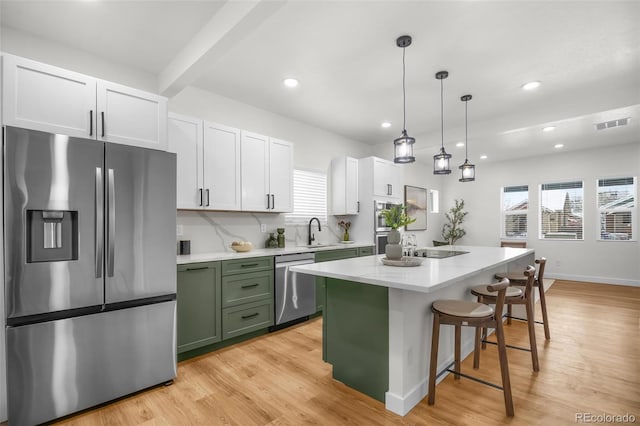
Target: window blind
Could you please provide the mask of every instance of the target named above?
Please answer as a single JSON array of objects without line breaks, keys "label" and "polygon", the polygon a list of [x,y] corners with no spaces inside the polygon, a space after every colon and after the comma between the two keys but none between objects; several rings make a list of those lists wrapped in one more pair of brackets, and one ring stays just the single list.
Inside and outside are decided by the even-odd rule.
[{"label": "window blind", "polygon": [[636,177],[629,177],[625,178],[605,179],[598,179],[597,197],[599,224],[599,240],[631,240],[636,239],[635,233],[636,213]]},{"label": "window blind", "polygon": [[573,182],[549,183],[540,185],[540,191],[539,216],[540,220],[539,237],[545,239],[583,240],[583,201],[584,193],[582,181],[571,181]]},{"label": "window blind", "polygon": [[327,178],[325,173],[294,169],[293,176],[293,212],[285,214],[285,223],[291,225],[296,225],[307,224],[312,217],[317,217],[323,225],[327,223]]},{"label": "window blind", "polygon": [[501,206],[502,218],[502,238],[518,238],[527,239],[527,220],[529,199],[528,194],[528,185],[521,185],[519,186],[510,186],[502,188]]}]

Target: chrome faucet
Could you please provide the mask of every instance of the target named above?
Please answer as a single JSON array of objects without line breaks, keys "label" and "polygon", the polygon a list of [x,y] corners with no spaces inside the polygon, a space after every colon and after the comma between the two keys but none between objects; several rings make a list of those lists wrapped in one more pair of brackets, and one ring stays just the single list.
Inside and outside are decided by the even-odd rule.
[{"label": "chrome faucet", "polygon": [[318,231],[321,232],[321,225],[319,219],[316,217],[314,217],[310,219],[308,226],[308,245],[311,245],[315,239],[315,237],[313,233],[312,235],[311,229],[311,225],[314,220],[318,223]]}]

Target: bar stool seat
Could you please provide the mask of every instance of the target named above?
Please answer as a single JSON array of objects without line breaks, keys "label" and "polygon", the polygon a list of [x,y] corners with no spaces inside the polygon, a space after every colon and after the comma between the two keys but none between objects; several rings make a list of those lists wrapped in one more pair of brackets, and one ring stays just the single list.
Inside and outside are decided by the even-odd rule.
[{"label": "bar stool seat", "polygon": [[[482,303],[460,300],[439,300],[434,302],[431,309],[433,313],[433,327],[431,347],[428,386],[428,404],[433,405],[435,401],[436,378],[447,371],[454,374],[454,379],[458,380],[463,377],[494,387],[503,391],[506,414],[513,417],[514,412],[507,358],[501,313],[504,305],[506,291],[509,287],[509,281],[505,279],[496,284],[488,286],[488,290],[495,291],[497,296],[495,311],[491,306]],[[502,383],[502,387],[497,385],[461,372],[461,326],[476,327],[476,348],[479,343],[480,328],[487,327],[495,328],[498,342],[498,352]],[[440,325],[455,325],[455,347],[454,362],[438,374],[437,369]],[[455,364],[454,370],[450,368]]]},{"label": "bar stool seat", "polygon": [[[550,333],[544,286],[544,273],[546,261],[546,258],[542,257],[534,261],[538,266],[538,270],[534,277],[533,287],[537,287],[539,292],[542,317],[542,321],[534,321],[535,323],[544,325],[545,340],[550,340]],[[516,272],[496,273],[495,275],[496,280],[505,278],[509,279],[512,286],[526,286],[527,282],[527,277]],[[507,323],[510,324],[512,319],[523,320],[522,318],[517,318],[512,316],[512,312],[511,305],[508,305]]]},{"label": "bar stool seat", "polygon": [[[485,296],[494,297],[498,294],[489,290],[487,285],[481,285],[483,286],[478,286],[471,289],[471,293],[476,296]],[[507,287],[505,297],[507,298],[514,297],[518,297],[522,295],[522,290],[517,287]]]},{"label": "bar stool seat", "polygon": [[486,304],[469,301],[455,300],[438,300],[433,303],[432,309],[437,311],[442,314],[460,317],[469,317],[476,318],[489,317],[493,315],[494,311],[492,307]]}]

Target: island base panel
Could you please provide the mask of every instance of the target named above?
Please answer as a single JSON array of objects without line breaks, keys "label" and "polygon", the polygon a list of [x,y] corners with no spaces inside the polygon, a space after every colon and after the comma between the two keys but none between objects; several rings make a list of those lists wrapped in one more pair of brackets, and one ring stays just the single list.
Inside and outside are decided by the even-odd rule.
[{"label": "island base panel", "polygon": [[389,353],[389,334],[388,288],[342,280],[327,278],[323,338],[326,348],[326,361],[333,365],[333,378],[380,401],[385,402],[385,394],[388,389]]}]

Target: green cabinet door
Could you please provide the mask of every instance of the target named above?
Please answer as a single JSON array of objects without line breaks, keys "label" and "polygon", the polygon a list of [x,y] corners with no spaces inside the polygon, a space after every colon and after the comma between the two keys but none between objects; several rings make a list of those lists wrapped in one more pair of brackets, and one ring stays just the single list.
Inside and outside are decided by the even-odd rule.
[{"label": "green cabinet door", "polygon": [[[357,257],[359,254],[359,248],[351,248],[347,249],[329,250],[315,252],[315,262],[317,263],[335,260]],[[326,286],[324,277],[316,277],[316,312],[320,312],[323,311],[325,302],[325,288]]]},{"label": "green cabinet door", "polygon": [[221,341],[221,262],[205,262],[182,265],[178,265],[177,290],[177,352],[180,353]]},{"label": "green cabinet door", "polygon": [[358,250],[358,256],[365,256],[374,255],[375,253],[375,247],[373,246],[367,246],[365,247],[359,247]]}]

